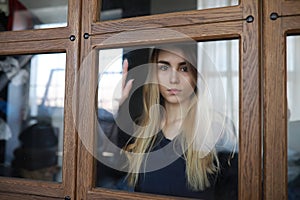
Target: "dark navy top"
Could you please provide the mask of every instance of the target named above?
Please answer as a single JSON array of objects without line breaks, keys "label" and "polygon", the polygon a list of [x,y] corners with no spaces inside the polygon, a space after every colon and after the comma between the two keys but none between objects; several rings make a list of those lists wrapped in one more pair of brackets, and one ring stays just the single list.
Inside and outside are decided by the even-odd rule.
[{"label": "dark navy top", "polygon": [[[174,162],[160,169],[153,171],[142,173],[139,176],[138,182],[134,190],[138,192],[152,193],[156,194],[177,196],[184,197],[207,199],[221,199],[223,200],[228,199],[232,200],[237,199],[237,155],[229,161],[231,154],[224,152],[219,152],[218,155],[221,169],[219,174],[210,176],[209,179],[211,183],[211,187],[207,188],[203,191],[194,191],[189,188],[187,184],[187,180],[185,172],[186,169],[185,160],[182,156],[177,158]],[[164,137],[163,133],[160,131],[158,141],[152,149],[152,151],[158,150],[162,148],[166,145],[172,142],[172,141]],[[161,150],[159,159],[163,159],[170,155]]]}]

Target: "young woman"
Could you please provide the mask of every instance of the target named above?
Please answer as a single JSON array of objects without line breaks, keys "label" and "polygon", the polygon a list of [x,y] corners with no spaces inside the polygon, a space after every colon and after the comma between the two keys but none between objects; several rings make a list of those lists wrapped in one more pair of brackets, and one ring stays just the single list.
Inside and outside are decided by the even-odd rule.
[{"label": "young woman", "polygon": [[[237,185],[236,168],[227,174],[226,170],[230,169],[228,157],[218,154],[215,147],[225,130],[223,121],[214,114],[212,106],[209,100],[209,92],[196,67],[196,44],[179,44],[163,46],[153,49],[149,66],[148,76],[143,89],[143,113],[137,120],[132,139],[124,147],[128,160],[128,182],[135,187],[135,191],[168,195],[210,199],[220,198],[225,199],[229,192],[228,199],[235,199],[237,194]],[[130,79],[124,86],[121,102],[128,98],[134,80]],[[124,80],[126,79],[128,68],[128,61],[124,60]]]}]

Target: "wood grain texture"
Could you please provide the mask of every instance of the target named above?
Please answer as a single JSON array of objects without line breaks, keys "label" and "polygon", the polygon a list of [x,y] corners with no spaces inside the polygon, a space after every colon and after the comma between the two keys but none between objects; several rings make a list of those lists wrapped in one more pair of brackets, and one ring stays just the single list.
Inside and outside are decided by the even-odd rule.
[{"label": "wood grain texture", "polygon": [[79,137],[78,142],[78,150],[77,173],[77,183],[80,187],[77,188],[77,199],[87,199],[87,192],[92,189],[93,183],[96,177],[94,173],[94,159],[93,155],[94,143],[94,139],[96,131],[96,100],[95,102],[97,91],[97,74],[96,68],[92,63],[93,56],[88,56],[81,65],[81,68],[79,72],[79,79],[78,98],[79,102],[78,107],[78,111],[77,128]]},{"label": "wood grain texture", "polygon": [[55,52],[66,52],[67,59],[66,68],[65,97],[64,127],[64,137],[63,170],[63,181],[61,184],[48,182],[44,182],[29,180],[8,179],[6,178],[0,179],[0,191],[15,193],[32,194],[40,196],[57,197],[61,198],[67,195],[73,197],[75,196],[75,183],[76,175],[75,177],[76,161],[76,131],[74,123],[74,114],[72,111],[73,101],[77,97],[73,95],[74,89],[75,75],[77,70],[76,66],[78,66],[77,61],[79,60],[76,48],[74,47],[79,45],[66,39],[58,39],[60,40],[42,41],[19,42],[9,43],[4,43],[0,47],[0,53],[8,55],[15,54],[30,54]]},{"label": "wood grain texture", "polygon": [[77,74],[79,66],[79,48],[78,50],[79,41],[74,41],[76,42],[71,43],[71,47],[67,51],[66,75],[65,88],[64,116],[64,124],[63,161],[63,180],[64,196],[70,196],[72,200],[75,199],[76,193],[76,181],[77,159],[77,141],[78,139],[76,123],[77,112],[76,108],[77,102],[77,96],[78,92],[76,83],[77,79]]},{"label": "wood grain texture", "polygon": [[[81,200],[86,200],[88,192],[92,190],[93,184],[96,177],[94,173],[94,160],[93,156],[94,140],[94,136],[96,132],[96,103],[97,85],[98,81],[97,76],[97,68],[94,63],[96,60],[95,55],[90,45],[91,37],[81,40],[80,59],[80,67],[77,75],[78,87],[78,100],[77,117],[76,121],[79,138],[78,139],[78,151],[77,170],[76,175],[77,179],[76,184],[77,184],[76,191],[76,199]],[[91,33],[91,25],[95,16],[95,10],[98,6],[96,1],[87,1],[82,4],[82,15],[81,38],[86,33]]]},{"label": "wood grain texture", "polygon": [[26,30],[16,31],[12,31],[0,32],[0,46],[2,45],[1,43],[13,42],[22,41],[40,41],[47,40],[64,39],[68,39],[71,35],[75,35],[76,37],[79,32],[80,19],[81,13],[81,1],[75,0],[69,0],[68,3],[68,22],[66,27],[52,28],[42,29]]},{"label": "wood grain texture", "polygon": [[294,1],[288,0],[290,1],[282,1],[281,15],[285,16],[289,16],[296,15],[300,16],[300,1],[298,0]]},{"label": "wood grain texture", "polygon": [[[50,182],[45,182],[37,181],[26,179],[2,178],[0,180],[0,191],[5,192],[28,194],[41,195],[51,197],[64,197],[64,189],[63,184],[54,183]],[[70,47],[71,41],[65,40],[59,39],[61,40],[41,41],[19,42],[7,43],[3,43],[0,47],[0,53],[8,55],[23,54],[35,54],[39,53],[60,52],[66,52],[68,47]],[[65,154],[63,155],[70,158],[69,164],[74,167],[74,163],[70,162],[74,156],[70,154]],[[72,185],[72,176],[70,176],[64,180]],[[73,121],[71,124],[65,119],[65,126],[69,127],[73,126]],[[66,77],[72,71],[67,70]],[[69,76],[68,80],[70,81],[72,80],[72,76]],[[70,149],[67,145],[64,149]],[[75,155],[75,151],[73,151],[73,155]],[[68,120],[68,114],[64,114],[67,116]],[[65,164],[64,167],[68,167]],[[63,178],[68,177],[67,175]],[[68,98],[65,100],[68,101]]]},{"label": "wood grain texture", "polygon": [[[41,196],[26,194],[20,194],[4,193],[0,192],[0,200],[47,200],[45,199],[50,200],[54,200],[58,199],[58,198],[54,198],[50,197]],[[59,199],[63,199],[63,197],[60,197]]]},{"label": "wood grain texture", "polygon": [[64,196],[68,196],[72,199],[76,199],[76,184],[77,176],[76,178],[77,166],[77,148],[78,136],[77,132],[76,121],[78,114],[77,110],[78,100],[78,87],[77,82],[79,66],[80,66],[80,61],[81,25],[81,6],[82,1],[72,0],[68,0],[68,20],[69,36],[73,34],[76,38],[75,42],[69,40],[67,52],[66,67],[65,95],[64,114],[64,130],[63,169],[63,180]]},{"label": "wood grain texture", "polygon": [[66,48],[70,45],[71,41],[69,40],[63,39],[59,39],[57,40],[53,40],[49,41],[45,40],[35,41],[23,41],[3,43],[0,46],[0,54],[3,55],[27,54],[44,53],[55,53],[66,52]]},{"label": "wood grain texture", "polygon": [[287,140],[286,107],[286,75],[285,50],[286,52],[285,43],[285,35],[281,28],[282,19],[280,17],[276,20],[270,20],[269,13],[274,12],[281,13],[281,0],[276,0],[274,1],[265,1],[264,6],[263,29],[264,47],[263,51],[264,81],[264,163],[264,199],[287,199]]},{"label": "wood grain texture", "polygon": [[[75,193],[76,187],[76,169],[77,139],[75,123],[76,111],[75,114],[72,110],[73,103],[76,99],[76,88],[74,88],[77,70],[79,67],[79,57],[80,39],[79,35],[80,25],[79,23],[80,19],[81,1],[74,0],[70,0],[68,9],[68,27],[20,31],[0,32],[0,55],[7,55],[51,53],[65,52],[67,57],[65,77],[65,94],[64,117],[64,137],[63,160],[63,179],[62,183],[58,183],[38,181],[24,179],[6,178],[0,178],[0,199],[53,199],[55,198],[62,199],[66,196],[70,196],[72,199],[76,199]],[[69,38],[70,34],[75,35],[76,39],[75,41],[70,41]]]},{"label": "wood grain texture", "polygon": [[[293,34],[300,35],[300,15],[298,16],[288,17],[284,17],[280,20],[282,20],[282,24],[281,24],[283,32],[284,30],[286,34]],[[300,4],[298,8],[299,10],[300,13]]]},{"label": "wood grain texture", "polygon": [[142,193],[134,192],[128,192],[112,190],[104,189],[97,188],[92,191],[91,190],[88,194],[88,200],[95,200],[99,199],[108,200],[120,200],[118,199],[127,200],[138,200],[142,199],[153,200],[178,200],[191,199],[189,198],[179,197],[171,196],[167,196],[151,194]]},{"label": "wood grain texture", "polygon": [[120,33],[112,34],[108,34],[96,35],[91,37],[91,45],[94,47],[104,48],[121,47],[138,45],[155,44],[170,42],[187,41],[197,41],[223,39],[227,39],[238,38],[242,31],[243,21],[241,20],[219,23],[201,24],[168,28],[158,28],[141,30],[129,31],[125,31]]},{"label": "wood grain texture", "polygon": [[[268,38],[265,42],[265,46],[272,48],[272,59],[270,55],[265,55],[265,59],[264,63],[265,69],[264,78],[265,76],[264,87],[265,92],[264,109],[265,116],[264,118],[265,124],[264,128],[265,132],[264,143],[264,171],[265,199],[272,199],[276,198],[283,199],[287,199],[287,140],[286,109],[286,73],[284,59],[285,61],[285,39],[283,34],[277,30],[277,34],[268,34]],[[272,30],[277,29],[269,27]]]},{"label": "wood grain texture", "polygon": [[0,192],[5,193],[11,193],[11,196],[18,193],[21,194],[28,194],[40,196],[55,197],[64,197],[62,184],[48,182],[36,181],[21,179],[11,178],[7,178],[1,177],[0,180]]},{"label": "wood grain texture", "polygon": [[64,27],[62,28],[40,29],[32,30],[16,31],[12,31],[0,32],[0,45],[2,45],[2,43],[14,42],[23,41],[41,41],[59,39],[68,39],[71,34],[71,29],[68,27]]},{"label": "wood grain texture", "polygon": [[240,50],[241,54],[240,83],[240,127],[239,150],[239,199],[244,199],[251,200],[261,199],[262,195],[262,176],[261,171],[262,167],[261,162],[262,159],[261,154],[261,102],[260,86],[261,78],[260,43],[260,8],[259,1],[254,1],[244,0],[242,3],[244,15],[245,18],[250,15],[254,17],[254,21],[251,23],[244,22]]},{"label": "wood grain texture", "polygon": [[[92,155],[94,140],[92,135],[96,132],[95,99],[97,80],[96,57],[92,50],[96,48],[109,48],[153,44],[186,40],[192,40],[201,41],[240,38],[240,112],[239,199],[287,199],[287,172],[286,85],[285,40],[286,34],[300,34],[300,1],[264,0],[262,9],[259,0],[241,0],[239,6],[163,14],[101,22],[97,22],[99,4],[97,0],[87,1],[69,0],[68,21],[68,27],[48,29],[4,32],[0,32],[0,55],[9,55],[58,52],[67,52],[67,59],[65,97],[63,183],[61,184],[0,177],[0,199],[61,199],[67,195],[74,199],[180,199],[175,197],[136,193],[130,193],[94,188],[94,160]],[[262,120],[264,136],[264,174],[262,178],[261,148]],[[274,21],[270,20],[269,14],[276,11],[282,17]],[[246,23],[244,19],[250,15],[254,16],[254,23]],[[75,35],[76,39],[73,43],[69,39],[69,35]],[[89,39],[83,39],[84,32],[90,34]],[[262,191],[262,180],[263,179],[264,191]]]},{"label": "wood grain texture", "polygon": [[169,27],[174,27],[186,25],[197,24],[203,24],[229,21],[240,20],[242,19],[242,8],[239,6],[229,6],[231,7],[209,9],[192,11],[180,12],[171,13],[154,15],[150,16],[131,18],[116,20],[100,22],[92,24],[92,30],[91,34],[93,35],[119,32],[124,31],[154,28]]},{"label": "wood grain texture", "polygon": [[[286,38],[287,34],[293,34],[300,33],[300,1],[285,1],[277,0],[275,1],[265,1],[264,6],[263,34],[264,42],[264,49],[263,54],[264,60],[263,64],[264,68],[264,137],[264,199],[288,199],[287,182],[287,93],[286,89],[287,85],[286,73]],[[282,16],[276,20],[269,20],[269,14],[269,13],[276,12]]]},{"label": "wood grain texture", "polygon": [[[241,116],[244,120],[245,126],[241,133],[247,135],[242,139],[249,140],[242,143],[248,146],[244,151],[244,161],[241,166],[246,168],[246,171],[240,170],[240,174],[247,174],[245,179],[239,183],[244,185],[240,194],[241,199],[251,196],[251,200],[261,196],[260,167],[261,162],[257,162],[257,157],[261,158],[260,155],[260,127],[259,80],[259,61],[257,48],[259,43],[258,36],[258,23],[254,26],[248,25],[246,30],[244,18],[250,14],[254,14],[258,21],[258,13],[243,13],[240,7],[228,7],[230,8],[213,9],[202,11],[192,11],[180,13],[175,13],[139,18],[125,19],[114,21],[95,23],[91,23],[91,37],[82,43],[83,50],[82,61],[93,48],[110,48],[161,43],[179,41],[187,39],[201,41],[209,40],[238,38],[243,34],[243,41],[241,46],[244,50],[243,56],[248,56],[243,63],[241,70],[244,70],[241,83],[244,92],[244,98],[240,100],[245,102]],[[92,174],[92,159],[80,143],[81,153],[79,150],[79,154],[88,164],[79,164],[79,169],[89,169],[85,177],[78,176],[79,184],[82,186],[78,195],[78,199],[139,199],[143,198],[156,199],[174,199],[175,197],[153,195],[149,194],[130,193],[100,189],[92,189],[92,182],[88,178],[94,178]],[[87,21],[83,20],[83,33],[89,31],[89,27],[84,28],[91,20]],[[81,177],[87,179],[81,181]],[[87,129],[92,131],[91,126]],[[255,143],[250,143],[252,139]],[[252,84],[254,80],[256,84]]]}]

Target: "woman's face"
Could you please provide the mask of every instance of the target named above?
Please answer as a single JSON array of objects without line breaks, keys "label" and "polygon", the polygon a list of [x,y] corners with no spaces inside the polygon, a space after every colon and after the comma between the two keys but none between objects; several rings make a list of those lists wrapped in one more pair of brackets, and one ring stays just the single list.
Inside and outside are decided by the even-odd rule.
[{"label": "woman's face", "polygon": [[162,95],[165,100],[165,103],[169,103],[174,104],[181,103],[189,99],[189,97],[194,93],[196,79],[195,70],[184,58],[185,57],[183,52],[179,50],[176,50],[176,54],[168,51],[160,50],[157,61],[158,65],[157,74],[160,94]]}]

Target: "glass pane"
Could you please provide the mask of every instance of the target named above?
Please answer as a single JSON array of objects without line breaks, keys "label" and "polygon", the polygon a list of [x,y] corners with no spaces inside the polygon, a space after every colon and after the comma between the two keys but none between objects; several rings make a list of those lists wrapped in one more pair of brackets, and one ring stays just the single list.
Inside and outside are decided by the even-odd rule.
[{"label": "glass pane", "polygon": [[45,0],[41,0],[37,1],[33,0],[13,0],[9,2],[8,0],[2,0],[0,3],[0,19],[0,31],[22,30],[39,29],[55,27],[65,27],[67,24],[68,0],[50,0],[52,1]]},{"label": "glass pane", "polygon": [[288,109],[287,113],[288,117],[288,199],[295,200],[300,198],[300,135],[300,99],[300,92],[299,94],[300,87],[300,79],[299,81],[300,73],[300,60],[299,56],[300,46],[300,36],[288,36],[287,39],[287,95]]},{"label": "glass pane", "polygon": [[[214,197],[224,199],[237,199],[238,155],[238,148],[239,78],[239,41],[234,39],[229,41],[197,42],[174,44],[165,44],[141,47],[99,50],[98,108],[97,109],[98,123],[97,145],[95,157],[97,165],[96,187],[178,196],[210,199]],[[220,166],[216,165],[218,159]],[[124,85],[122,80],[126,80]]]},{"label": "glass pane", "polygon": [[65,53],[59,53],[57,54],[44,54],[9,56],[1,56],[0,61],[0,103],[1,107],[0,114],[0,145],[1,149],[0,176],[15,177],[47,181],[62,182],[62,176],[61,172],[62,168],[63,136],[63,124],[65,69],[66,57]]},{"label": "glass pane", "polygon": [[228,6],[238,5],[238,0],[215,0],[217,1],[200,0],[150,0],[99,0],[101,3],[100,21],[110,20],[117,19],[134,17],[152,15],[156,14],[176,12],[180,11],[197,10],[209,8],[223,7]]}]

